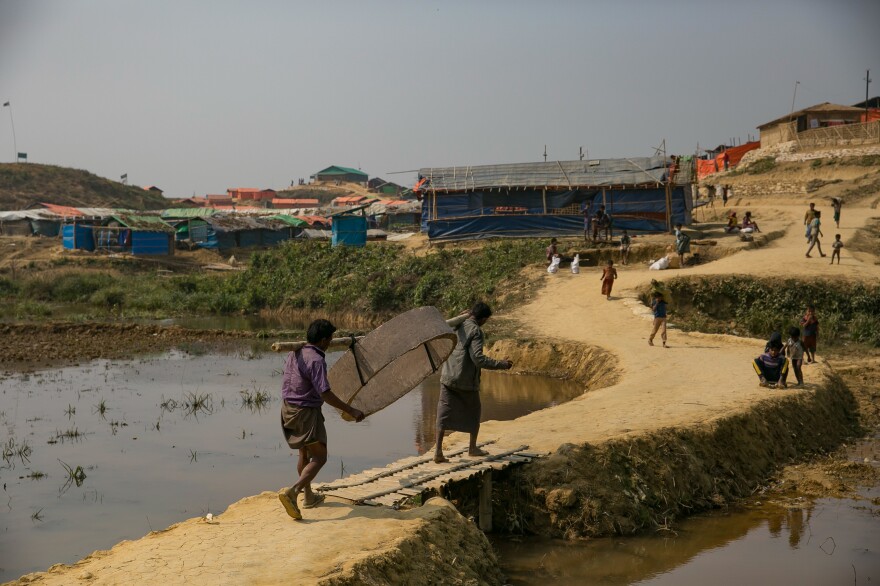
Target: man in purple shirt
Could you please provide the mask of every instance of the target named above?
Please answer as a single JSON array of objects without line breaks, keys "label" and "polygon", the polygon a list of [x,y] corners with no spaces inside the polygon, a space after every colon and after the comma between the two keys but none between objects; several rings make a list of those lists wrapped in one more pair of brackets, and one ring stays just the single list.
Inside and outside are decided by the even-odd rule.
[{"label": "man in purple shirt", "polygon": [[345,403],[330,390],[325,359],[325,351],[329,346],[336,328],[326,319],[318,319],[311,323],[307,332],[307,344],[298,351],[289,353],[285,363],[282,386],[282,404],[281,419],[284,435],[290,447],[299,450],[298,470],[299,478],[292,487],[279,491],[278,496],[288,515],[297,520],[303,519],[296,500],[300,492],[304,493],[303,508],[311,508],[321,503],[324,499],[323,495],[316,495],[311,488],[311,483],[327,460],[327,436],[321,406],[326,403],[349,414],[358,423],[364,419],[363,413]]}]

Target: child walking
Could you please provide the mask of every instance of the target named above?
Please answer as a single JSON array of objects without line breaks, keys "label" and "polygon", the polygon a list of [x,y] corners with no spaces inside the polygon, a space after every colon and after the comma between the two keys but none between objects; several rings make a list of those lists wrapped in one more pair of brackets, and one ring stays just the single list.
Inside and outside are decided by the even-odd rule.
[{"label": "child walking", "polygon": [[602,276],[600,277],[602,281],[602,287],[601,291],[603,295],[606,295],[607,300],[611,300],[611,293],[614,281],[617,277],[617,272],[613,265],[613,260],[610,259],[606,261],[606,265],[603,270]]},{"label": "child walking", "polygon": [[789,328],[789,338],[784,346],[785,354],[789,359],[797,381],[797,386],[803,386],[803,376],[802,371],[803,359],[805,351],[803,344],[800,339],[800,332],[799,328],[793,326]]},{"label": "child walking", "polygon": [[810,243],[805,255],[807,258],[811,258],[810,253],[814,247],[817,247],[821,257],[825,257],[827,255],[822,252],[821,245],[819,238],[825,236],[821,231],[821,211],[815,210],[814,217],[810,224],[811,230]]},{"label": "child walking", "polygon": [[654,317],[652,331],[649,337],[648,344],[653,347],[653,340],[659,329],[663,347],[667,347],[667,304],[661,292],[657,291],[653,294],[652,306],[651,306]]},{"label": "child walking", "polygon": [[835,234],[835,240],[832,244],[832,253],[831,264],[835,264],[834,263],[835,256],[837,258],[838,266],[840,263],[840,252],[843,247],[840,234]]},{"label": "child walking", "polygon": [[620,240],[620,244],[621,260],[623,265],[628,265],[628,257],[631,245],[631,237],[628,235],[627,230],[623,230],[623,232]]},{"label": "child walking", "polygon": [[816,315],[814,304],[810,304],[800,322],[803,329],[803,345],[807,359],[807,364],[815,362],[815,356],[818,334],[818,327],[819,321]]}]

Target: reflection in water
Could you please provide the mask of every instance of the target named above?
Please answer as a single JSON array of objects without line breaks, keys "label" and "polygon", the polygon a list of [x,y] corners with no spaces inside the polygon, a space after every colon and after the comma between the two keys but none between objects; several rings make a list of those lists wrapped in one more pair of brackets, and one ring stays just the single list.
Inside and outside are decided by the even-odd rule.
[{"label": "reflection in water", "polygon": [[706,584],[835,584],[853,583],[854,571],[859,583],[872,583],[880,579],[880,555],[876,515],[880,512],[880,507],[867,505],[867,501],[825,499],[814,502],[804,501],[789,506],[767,505],[692,518],[682,522],[675,535],[669,534],[595,539],[584,543],[562,542],[544,539],[494,540],[502,561],[502,568],[512,584],[528,585],[552,583],[561,585],[600,584],[610,585],[639,584],[701,585]]},{"label": "reflection in water", "polygon": [[[157,357],[127,361],[98,360],[86,365],[37,372],[0,375],[0,443],[30,446],[29,460],[0,461],[0,484],[6,485],[0,513],[0,582],[60,562],[72,562],[96,549],[109,548],[122,539],[132,539],[190,517],[221,512],[231,503],[250,495],[292,484],[296,477],[294,455],[283,440],[278,419],[278,398],[285,355],[263,352],[259,343],[230,344],[221,354],[197,344]],[[318,478],[319,483],[427,451],[433,442],[440,377],[432,377],[417,389],[360,424],[344,422],[333,409],[325,407],[330,457]],[[509,419],[578,395],[577,388],[554,380],[489,373],[483,384],[484,419]],[[327,361],[334,362],[340,354],[330,354]],[[68,482],[78,469],[83,474]]]},{"label": "reflection in water", "polygon": [[[482,412],[481,421],[497,420],[502,421],[512,420],[532,412],[566,402],[582,394],[583,390],[575,383],[531,375],[513,375],[491,371],[482,371],[481,398]],[[439,375],[433,375],[420,385],[421,405],[421,413],[414,413],[414,424],[418,453],[423,454],[433,447],[435,441],[436,429],[437,406],[440,394]]]}]

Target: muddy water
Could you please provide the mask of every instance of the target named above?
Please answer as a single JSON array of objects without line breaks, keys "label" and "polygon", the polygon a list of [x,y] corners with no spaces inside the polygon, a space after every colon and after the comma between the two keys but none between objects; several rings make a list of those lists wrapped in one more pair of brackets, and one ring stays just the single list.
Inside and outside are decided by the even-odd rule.
[{"label": "muddy water", "polygon": [[864,500],[834,499],[811,500],[795,497],[776,503],[753,502],[725,512],[689,518],[676,526],[675,531],[625,538],[607,538],[578,543],[539,539],[493,539],[504,572],[512,585],[618,585],[639,584],[688,586],[692,585],[793,584],[804,585],[873,584],[880,580],[880,490],[874,489],[863,494]]},{"label": "muddy water", "polygon": [[[231,503],[249,495],[291,484],[295,479],[295,459],[281,436],[277,398],[284,356],[246,348],[225,354],[195,355],[177,351],[157,357],[129,361],[96,361],[83,366],[0,376],[0,440],[5,447],[11,443],[12,454],[0,462],[0,582],[62,562],[71,563],[97,549],[107,549],[123,539],[135,539],[189,517],[221,512]],[[330,441],[330,459],[317,480],[325,481],[426,451],[432,445],[439,383],[435,376],[393,405],[358,424],[343,422],[334,410],[325,407]],[[542,378],[486,373],[483,385],[484,419],[508,419],[573,398],[581,392],[576,386]],[[268,392],[272,401],[260,408],[247,405],[241,393]],[[63,464],[86,475],[80,482],[71,480]],[[208,397],[199,409],[185,406],[195,397]],[[20,456],[15,454],[23,445],[31,449]]]}]

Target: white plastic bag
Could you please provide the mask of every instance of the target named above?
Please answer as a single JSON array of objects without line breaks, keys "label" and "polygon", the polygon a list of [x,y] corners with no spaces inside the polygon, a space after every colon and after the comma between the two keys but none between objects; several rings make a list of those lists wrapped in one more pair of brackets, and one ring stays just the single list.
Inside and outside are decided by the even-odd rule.
[{"label": "white plastic bag", "polygon": [[547,273],[554,274],[558,272],[561,259],[558,255],[554,255],[550,264],[547,269]]},{"label": "white plastic bag", "polygon": [[669,268],[670,263],[668,257],[664,256],[649,266],[649,270],[664,270]]},{"label": "white plastic bag", "polygon": [[576,254],[573,259],[571,263],[571,270],[572,274],[579,274],[579,254]]}]

